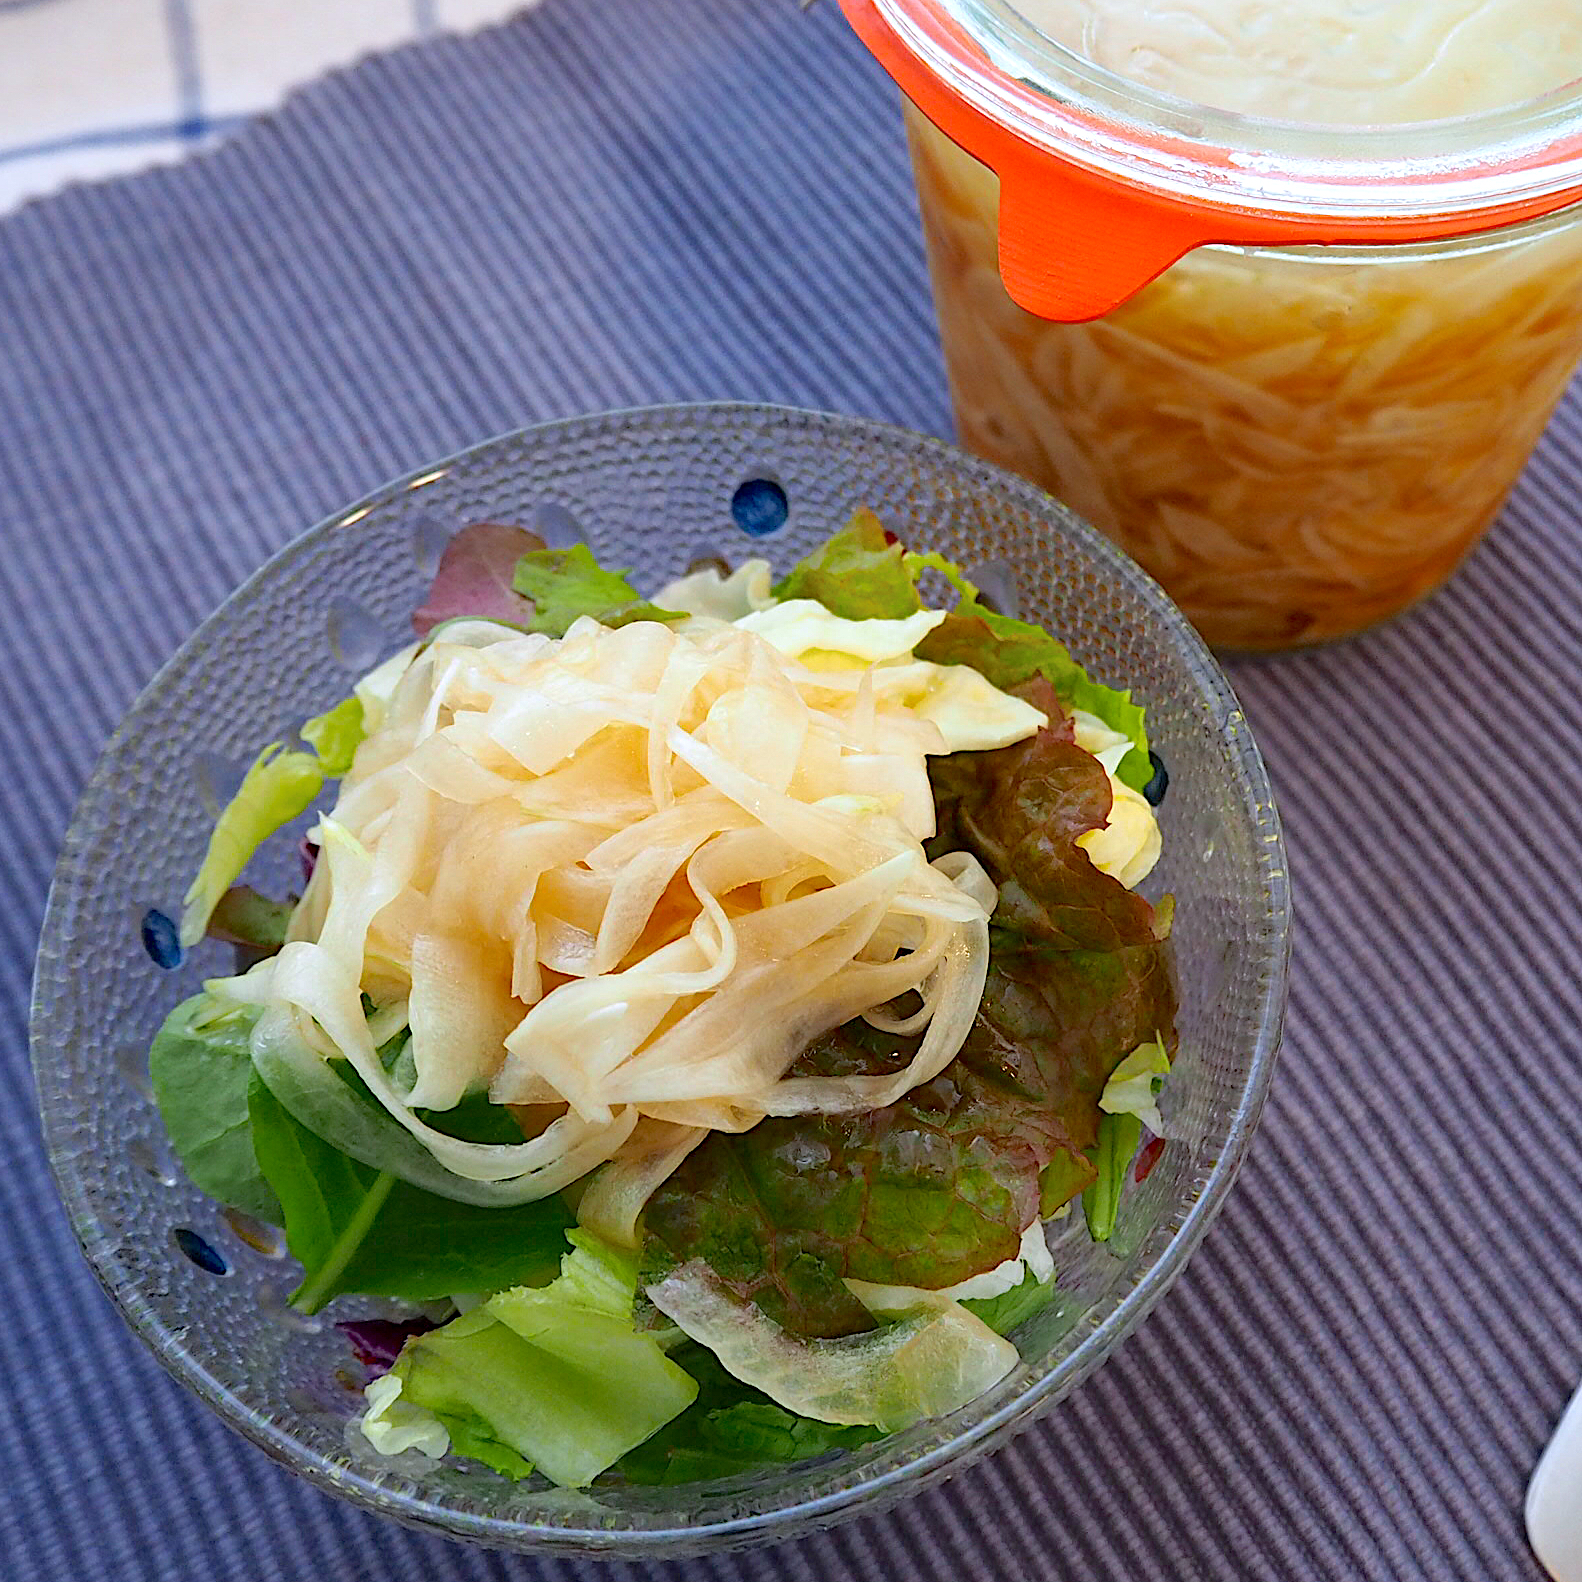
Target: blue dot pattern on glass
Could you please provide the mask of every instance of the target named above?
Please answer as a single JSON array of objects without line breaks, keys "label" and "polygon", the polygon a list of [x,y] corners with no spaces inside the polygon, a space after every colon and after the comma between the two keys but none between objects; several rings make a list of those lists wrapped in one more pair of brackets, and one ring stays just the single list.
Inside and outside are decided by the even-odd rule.
[{"label": "blue dot pattern on glass", "polygon": [[731,501],[731,513],[739,529],[753,537],[763,537],[784,528],[789,516],[789,505],[785,491],[779,484],[769,479],[756,478],[745,481],[736,490]]},{"label": "blue dot pattern on glass", "polygon": [[226,1260],[211,1244],[195,1231],[185,1227],[178,1227],[172,1231],[172,1240],[179,1251],[197,1267],[212,1275],[224,1275],[229,1272]]},{"label": "blue dot pattern on glass", "polygon": [[170,917],[156,909],[150,909],[142,920],[140,933],[144,948],[151,960],[162,969],[171,970],[180,965],[184,955],[177,927]]},{"label": "blue dot pattern on glass", "polygon": [[1169,774],[1164,762],[1157,752],[1150,749],[1149,756],[1153,772],[1151,777],[1142,790],[1142,794],[1152,807],[1157,807],[1162,804],[1169,786]]}]

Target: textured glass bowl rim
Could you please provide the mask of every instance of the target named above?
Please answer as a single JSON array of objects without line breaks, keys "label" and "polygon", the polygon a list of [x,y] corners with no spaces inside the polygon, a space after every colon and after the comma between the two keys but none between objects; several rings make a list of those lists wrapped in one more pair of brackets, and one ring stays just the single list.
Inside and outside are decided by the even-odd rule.
[{"label": "textured glass bowl rim", "polygon": [[[31,1022],[31,1053],[51,1168],[75,1232],[93,1271],[123,1316],[168,1372],[272,1458],[324,1489],[379,1514],[498,1548],[587,1557],[669,1555],[766,1541],[839,1521],[876,1502],[884,1504],[936,1482],[974,1452],[1025,1428],[1046,1403],[1083,1379],[1154,1306],[1184,1267],[1218,1211],[1246,1154],[1270,1084],[1281,1035],[1289,954],[1290,898],[1284,847],[1267,772],[1230,684],[1200,637],[1156,583],[1111,542],[1067,512],[1059,524],[1101,571],[1141,600],[1172,638],[1190,674],[1222,720],[1240,719],[1242,728],[1220,733],[1234,760],[1243,803],[1270,831],[1255,853],[1270,919],[1262,1001],[1248,1075],[1217,1159],[1170,1241],[1113,1310],[1073,1351],[1014,1397],[923,1455],[817,1497],[750,1516],[696,1525],[575,1528],[487,1516],[386,1488],[305,1448],[281,1425],[254,1412],[192,1359],[179,1337],[163,1327],[131,1281],[118,1276],[110,1251],[116,1239],[73,1177],[55,1126],[48,1088],[50,1033],[39,978],[35,973]],[[188,638],[145,687],[102,752],[68,828],[41,930],[41,959],[70,901],[61,877],[72,872],[91,835],[77,815],[93,800],[109,757],[141,728],[181,657],[260,595],[282,564],[426,481],[497,449],[550,441],[591,424],[664,425],[695,415],[825,429],[887,450],[899,448],[937,461],[963,481],[990,480],[1037,512],[1056,503],[1039,488],[937,439],[882,422],[789,407],[737,402],[702,402],[628,408],[547,422],[504,433],[388,482],[293,540],[250,575]]]},{"label": "textured glass bowl rim", "polygon": [[1281,120],[1211,108],[1121,77],[1046,36],[1015,0],[873,0],[886,21],[931,71],[985,113],[1024,136],[1126,185],[1136,184],[1212,206],[1246,206],[1297,217],[1317,214],[1367,220],[1466,214],[1474,231],[1478,213],[1520,200],[1582,198],[1582,80],[1508,108],[1395,126],[1340,127]]}]

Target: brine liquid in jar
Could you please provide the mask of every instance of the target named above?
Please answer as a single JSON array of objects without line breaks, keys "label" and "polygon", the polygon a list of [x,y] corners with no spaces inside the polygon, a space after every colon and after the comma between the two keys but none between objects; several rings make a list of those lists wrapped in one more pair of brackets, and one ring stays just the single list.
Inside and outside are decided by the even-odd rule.
[{"label": "brine liquid in jar", "polygon": [[[1582,354],[1582,209],[1475,237],[1389,247],[1199,248],[1105,318],[1087,324],[1051,324],[1016,307],[998,274],[998,180],[908,106],[908,121],[953,397],[965,445],[1033,478],[1119,542],[1163,583],[1209,640],[1224,649],[1280,648],[1341,638],[1396,614],[1443,582],[1497,513]],[[1498,110],[1566,86],[1582,73],[1582,6],[1553,0],[1020,0],[1020,9],[1051,38],[1122,76],[1217,109],[1339,126],[1398,124]]]}]

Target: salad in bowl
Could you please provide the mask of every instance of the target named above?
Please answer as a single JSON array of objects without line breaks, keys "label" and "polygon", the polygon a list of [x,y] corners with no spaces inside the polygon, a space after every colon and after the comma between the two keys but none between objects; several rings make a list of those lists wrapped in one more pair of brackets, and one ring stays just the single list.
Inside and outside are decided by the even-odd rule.
[{"label": "salad in bowl", "polygon": [[[1015,1332],[1056,1295],[1048,1226],[1069,1217],[1097,1244],[1170,1142],[1160,1105],[1177,1048],[1169,899],[1149,903],[1136,889],[1159,860],[1166,775],[1138,701],[1089,677],[1054,634],[999,610],[952,560],[907,547],[905,522],[864,511],[776,579],[767,560],[703,564],[645,591],[580,543],[551,548],[522,526],[476,521],[451,537],[406,646],[363,673],[340,703],[260,750],[216,822],[179,923],[184,948],[213,935],[237,946],[237,966],[170,1010],[148,1056],[153,1089],[174,1150],[194,1184],[235,1213],[280,1228],[303,1273],[289,1301],[305,1317],[339,1297],[340,1328],[368,1371],[355,1431],[376,1455],[456,1459],[562,1487],[688,1483],[844,1451],[968,1406],[1019,1367]],[[265,893],[243,882],[250,857],[274,833],[311,813],[297,894]]]},{"label": "salad in bowl", "polygon": [[180,1385],[289,1469],[369,1511],[508,1550],[666,1558],[800,1534],[924,1490],[1029,1426],[1091,1373],[1167,1291],[1226,1199],[1270,1082],[1283,1007],[1290,908],[1278,819],[1256,745],[1224,675],[1168,598],[1115,548],[1030,484],[937,441],[855,417],[726,402],[594,414],[509,433],[391,481],[283,547],[194,631],[134,703],[95,766],[65,837],[37,953],[30,1041],[45,1140],[66,1211],[90,1266],[135,1332]]}]

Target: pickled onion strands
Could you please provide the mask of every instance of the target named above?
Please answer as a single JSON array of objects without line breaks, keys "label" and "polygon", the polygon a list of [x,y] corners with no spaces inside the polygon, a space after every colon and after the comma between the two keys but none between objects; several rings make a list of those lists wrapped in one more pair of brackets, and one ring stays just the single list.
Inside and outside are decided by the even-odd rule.
[{"label": "pickled onion strands", "polygon": [[[558,641],[475,620],[446,627],[398,673],[380,671],[381,720],[318,830],[322,853],[281,953],[215,991],[265,1008],[255,1056],[265,1077],[325,1116],[346,1152],[465,1201],[524,1201],[556,1190],[608,1161],[583,1198],[606,1233],[629,1241],[646,1198],[709,1130],[745,1130],[767,1115],[852,1112],[890,1102],[943,1069],[961,1047],[982,999],[995,888],[972,857],[957,852],[930,865],[921,844],[935,832],[925,759],[948,749],[952,715],[919,713],[952,679],[893,648],[910,633],[866,633],[888,656],[860,670],[812,666],[755,632],[699,617],[678,628],[639,622],[615,631],[580,620]],[[786,1071],[812,1039],[859,1015],[922,1035],[910,1066],[884,1078],[787,1078]],[[449,1136],[427,1117],[486,1087],[496,1103],[555,1107],[546,1129],[523,1143],[481,1145]],[[400,1131],[395,1132],[332,1071],[343,1058]],[[1002,718],[1030,734],[1043,717],[998,693]],[[406,1051],[388,1070],[376,1046],[406,1028]]]},{"label": "pickled onion strands", "polygon": [[639,1246],[638,1220],[651,1195],[708,1135],[708,1128],[685,1126],[644,1116],[614,1157],[595,1174],[576,1207],[579,1224],[618,1246],[633,1248]]},{"label": "pickled onion strands", "polygon": [[1195,250],[1107,318],[1084,324],[1048,324],[1014,305],[998,275],[998,179],[908,106],[907,120],[958,427],[967,448],[1034,479],[1119,543],[1162,583],[1211,644],[1270,649],[1343,637],[1396,614],[1443,582],[1494,517],[1572,375],[1582,346],[1582,228],[1555,220],[1459,243],[1381,249]]}]

